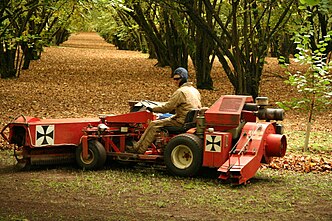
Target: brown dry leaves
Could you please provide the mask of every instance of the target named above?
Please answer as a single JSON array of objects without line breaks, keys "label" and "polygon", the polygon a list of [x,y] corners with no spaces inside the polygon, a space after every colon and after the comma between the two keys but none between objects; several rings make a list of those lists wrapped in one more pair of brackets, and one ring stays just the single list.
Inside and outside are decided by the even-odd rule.
[{"label": "brown dry leaves", "polygon": [[331,172],[332,170],[332,162],[331,158],[330,160],[326,158],[317,156],[308,156],[298,155],[290,153],[288,153],[285,157],[281,158],[274,158],[272,162],[269,165],[265,166],[273,169],[284,170],[290,170],[298,172],[303,172],[307,173],[312,172]]},{"label": "brown dry leaves", "polygon": [[[114,46],[106,43],[96,33],[83,33],[73,36],[66,42],[59,47],[46,48],[40,60],[33,62],[29,70],[22,72],[20,79],[0,79],[0,129],[14,118],[21,114],[43,118],[97,117],[98,114],[107,113],[118,114],[129,111],[128,100],[141,100],[146,99],[158,101],[166,101],[175,89],[170,79],[170,67],[163,68],[155,66],[156,60],[148,59],[148,55],[138,52],[117,50]],[[283,79],[270,76],[277,73],[283,76],[283,71],[277,64],[276,59],[268,58],[264,73],[267,77],[263,78],[261,86],[261,96],[268,96],[271,104],[288,99],[294,95],[293,89],[283,83]],[[209,107],[222,95],[234,93],[233,89],[219,64],[215,64],[212,73],[215,90],[211,91],[201,90],[203,105]],[[302,118],[306,117],[302,113],[288,112],[286,122],[286,130],[303,130]],[[313,128],[315,130],[332,131],[332,110],[319,117]],[[273,165],[280,168],[297,168],[297,164],[303,161],[296,155],[287,155],[284,161],[275,161]],[[191,64],[189,70],[191,80],[195,82],[194,70]],[[5,142],[0,138],[0,146],[6,146]],[[310,170],[316,169],[316,165],[310,164]]]}]

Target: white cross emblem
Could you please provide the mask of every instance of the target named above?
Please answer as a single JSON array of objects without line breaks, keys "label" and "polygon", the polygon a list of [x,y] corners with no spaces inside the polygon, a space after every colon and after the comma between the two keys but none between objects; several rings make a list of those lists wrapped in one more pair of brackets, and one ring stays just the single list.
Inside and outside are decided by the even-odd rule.
[{"label": "white cross emblem", "polygon": [[37,125],[36,128],[36,146],[43,146],[50,145],[54,145],[54,125]]},{"label": "white cross emblem", "polygon": [[206,144],[205,151],[214,152],[221,152],[221,144],[222,140],[221,136],[215,135],[206,135]]}]

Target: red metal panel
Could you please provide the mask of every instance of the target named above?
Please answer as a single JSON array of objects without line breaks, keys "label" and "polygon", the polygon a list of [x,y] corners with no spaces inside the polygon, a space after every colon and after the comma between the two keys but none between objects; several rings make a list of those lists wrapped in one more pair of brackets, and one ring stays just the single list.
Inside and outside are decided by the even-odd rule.
[{"label": "red metal panel", "polygon": [[31,141],[27,144],[32,147],[44,147],[58,145],[77,145],[80,143],[80,139],[83,135],[82,129],[90,125],[97,126],[100,120],[97,118],[89,118],[55,119],[49,119],[47,120],[35,118],[30,118],[34,120],[32,121],[27,118],[27,125],[28,123],[27,132],[27,140]]},{"label": "red metal panel", "polygon": [[139,112],[134,112],[126,114],[110,116],[106,116],[105,119],[107,122],[108,123],[148,123],[148,122],[156,119],[155,115],[153,113],[146,111],[143,111]]},{"label": "red metal panel", "polygon": [[266,140],[269,134],[276,133],[273,124],[269,122],[259,123],[254,123],[248,122],[244,127],[240,139],[237,144],[236,148],[227,161],[217,170],[223,173],[219,178],[224,179],[231,177],[239,179],[239,184],[245,182],[249,179],[254,176],[256,172],[260,167],[262,158],[265,154],[265,150]]},{"label": "red metal panel", "polygon": [[47,119],[31,118],[27,117],[27,123],[30,125],[41,125],[46,124],[44,125],[57,124],[72,124],[83,123],[87,124],[90,123],[96,125],[96,123],[99,123],[100,119],[98,118],[72,118],[54,119]]},{"label": "red metal panel", "polygon": [[227,129],[237,127],[240,121],[242,108],[246,102],[253,102],[253,101],[252,97],[248,96],[226,95],[219,98],[205,113],[206,124],[209,125],[214,125],[223,126]]},{"label": "red metal panel", "polygon": [[213,158],[215,153],[211,152],[204,151],[203,156],[203,166],[206,167],[213,167]]},{"label": "red metal panel", "polygon": [[203,162],[203,166],[210,167],[219,167],[228,159],[230,150],[232,145],[232,137],[231,133],[225,132],[206,132],[204,137],[204,141],[205,145],[204,144]]},{"label": "red metal panel", "polygon": [[256,122],[257,120],[256,116],[255,115],[252,111],[242,111],[242,119],[244,119],[246,123],[247,122]]}]

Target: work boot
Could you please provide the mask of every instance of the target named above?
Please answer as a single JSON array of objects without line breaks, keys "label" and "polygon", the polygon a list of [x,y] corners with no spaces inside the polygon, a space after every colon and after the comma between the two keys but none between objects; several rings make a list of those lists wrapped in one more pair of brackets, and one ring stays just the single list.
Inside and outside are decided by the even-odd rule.
[{"label": "work boot", "polygon": [[136,148],[138,153],[140,154],[144,154],[147,150],[149,148],[145,148],[145,147],[141,145],[139,146],[140,145],[135,145]]},{"label": "work boot", "polygon": [[137,153],[138,151],[138,149],[135,145],[131,146],[127,145],[125,151],[129,153]]},{"label": "work boot", "polygon": [[133,143],[135,144],[131,146],[126,146],[126,152],[131,153],[144,154],[146,152],[147,148],[145,148],[137,143]]}]

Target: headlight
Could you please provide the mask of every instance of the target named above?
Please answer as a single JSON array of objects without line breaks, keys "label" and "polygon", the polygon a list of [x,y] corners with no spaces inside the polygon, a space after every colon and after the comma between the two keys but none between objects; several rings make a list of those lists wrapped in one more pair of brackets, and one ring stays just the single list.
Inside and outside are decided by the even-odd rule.
[{"label": "headlight", "polygon": [[104,132],[108,127],[104,124],[102,123],[98,125],[98,131],[100,132]]}]

